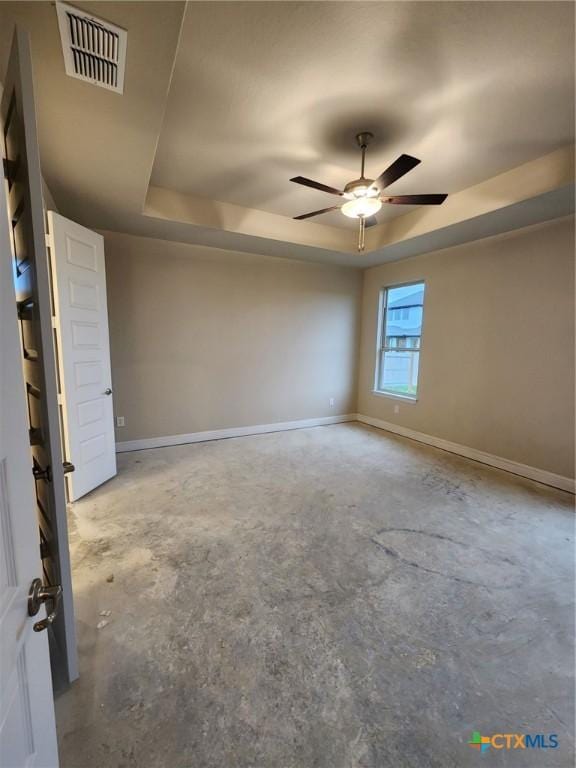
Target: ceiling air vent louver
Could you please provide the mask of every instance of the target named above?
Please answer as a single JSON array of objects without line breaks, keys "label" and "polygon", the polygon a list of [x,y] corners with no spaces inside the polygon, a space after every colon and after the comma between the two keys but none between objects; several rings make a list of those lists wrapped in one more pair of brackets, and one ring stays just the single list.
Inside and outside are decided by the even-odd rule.
[{"label": "ceiling air vent louver", "polygon": [[59,1],[56,5],[65,64],[66,73],[71,76],[110,90],[123,93],[127,37],[126,31],[110,23],[94,17],[83,11]]}]

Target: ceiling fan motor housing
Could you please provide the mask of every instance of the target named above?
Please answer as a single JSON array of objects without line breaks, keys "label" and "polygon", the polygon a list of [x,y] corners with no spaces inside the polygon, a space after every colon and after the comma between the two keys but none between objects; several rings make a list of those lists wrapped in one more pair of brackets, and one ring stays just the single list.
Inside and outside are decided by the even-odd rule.
[{"label": "ceiling fan motor housing", "polygon": [[344,188],[344,197],[351,199],[366,197],[374,197],[378,196],[378,189],[372,185],[375,180],[361,177],[348,183]]}]

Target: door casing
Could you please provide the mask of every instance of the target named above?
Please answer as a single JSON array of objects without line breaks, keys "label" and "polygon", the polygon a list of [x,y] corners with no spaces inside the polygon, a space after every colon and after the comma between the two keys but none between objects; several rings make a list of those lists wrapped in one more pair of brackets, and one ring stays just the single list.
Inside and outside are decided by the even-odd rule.
[{"label": "door casing", "polygon": [[45,608],[41,607],[37,616],[29,617],[27,606],[28,591],[33,580],[41,576],[40,541],[30,450],[21,354],[21,344],[14,286],[12,276],[12,257],[6,197],[6,185],[2,182],[0,186],[0,766],[14,768],[22,766],[56,768],[58,760],[48,636],[46,632],[33,632],[34,622],[45,617]]},{"label": "door casing", "polygon": [[61,584],[63,591],[62,604],[57,618],[49,631],[53,677],[55,688],[64,687],[79,676],[68,541],[67,518],[58,401],[57,376],[54,353],[49,265],[46,250],[42,180],[37,136],[31,56],[28,34],[16,27],[0,107],[7,200],[14,281],[21,342],[21,352],[29,426],[31,465],[34,469],[36,506],[40,535],[40,549],[44,582],[48,585]]}]

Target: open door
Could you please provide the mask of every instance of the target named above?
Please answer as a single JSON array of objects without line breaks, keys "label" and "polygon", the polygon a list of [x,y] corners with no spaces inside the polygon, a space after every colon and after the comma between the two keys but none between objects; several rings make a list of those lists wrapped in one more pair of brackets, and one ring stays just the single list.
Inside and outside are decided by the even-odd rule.
[{"label": "open door", "polygon": [[[30,546],[42,560],[41,572],[34,575],[41,578],[45,589],[61,587],[62,593],[58,614],[47,630],[54,684],[59,689],[78,677],[78,666],[69,554],[63,459],[60,429],[56,367],[54,353],[49,265],[46,250],[42,183],[36,126],[31,57],[28,35],[17,27],[13,41],[0,106],[4,179],[0,219],[4,219],[8,210],[8,245],[3,240],[0,258],[11,265],[11,273],[3,273],[3,299],[7,278],[15,293],[13,311],[17,312],[20,356],[16,366],[24,380],[23,389],[9,393],[11,403],[22,391],[26,402],[28,446],[28,477],[33,478],[36,527]],[[20,492],[21,477],[7,474],[7,482],[13,493]],[[27,508],[17,514],[28,514]]]},{"label": "open door", "polygon": [[28,431],[25,394],[15,292],[13,280],[11,251],[4,182],[0,181],[0,603],[0,765],[4,768],[21,768],[27,766],[54,768],[58,763],[51,674],[47,631],[34,631],[34,623],[45,619],[45,608],[41,607],[36,617],[30,617],[28,611],[28,592],[34,580],[41,577],[40,542]]},{"label": "open door", "polygon": [[49,210],[48,214],[49,246],[52,268],[58,359],[61,387],[61,399],[66,457],[75,467],[75,471],[67,476],[69,500],[75,501],[116,474],[116,462],[106,290],[104,249],[102,236]]}]

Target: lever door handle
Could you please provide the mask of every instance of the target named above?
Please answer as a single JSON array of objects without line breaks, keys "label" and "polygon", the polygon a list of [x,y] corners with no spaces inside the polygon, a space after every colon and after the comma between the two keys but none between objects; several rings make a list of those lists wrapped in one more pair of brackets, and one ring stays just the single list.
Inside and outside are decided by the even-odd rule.
[{"label": "lever door handle", "polygon": [[111,388],[107,388],[104,392],[103,394],[110,396],[112,394],[112,390]]},{"label": "lever door handle", "polygon": [[33,625],[34,632],[41,632],[55,621],[58,611],[62,595],[62,587],[58,585],[45,587],[40,578],[35,578],[31,585],[28,596],[28,616],[35,616],[38,612],[42,603],[50,603],[50,610],[45,619],[37,622]]}]

